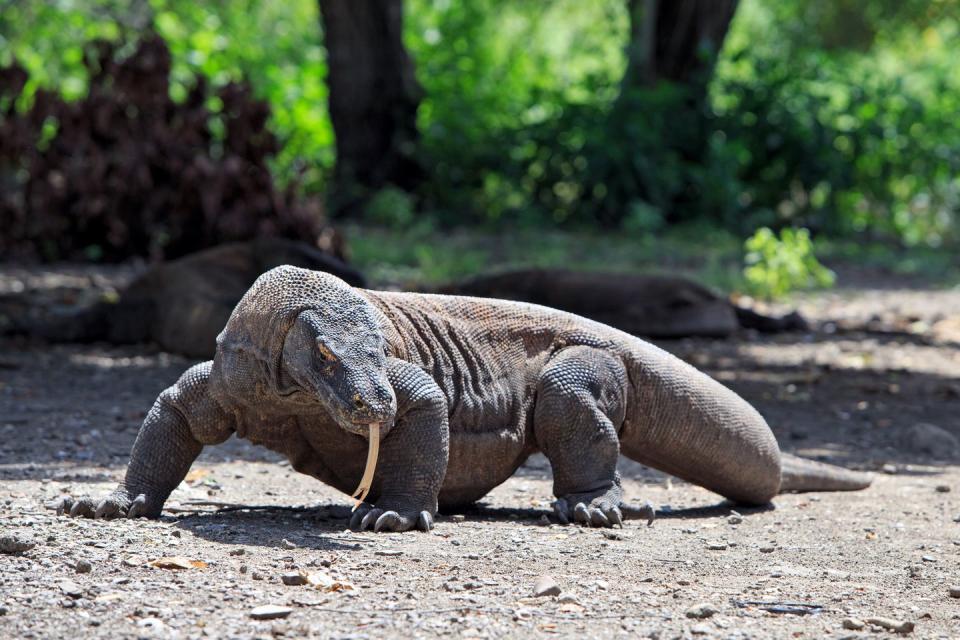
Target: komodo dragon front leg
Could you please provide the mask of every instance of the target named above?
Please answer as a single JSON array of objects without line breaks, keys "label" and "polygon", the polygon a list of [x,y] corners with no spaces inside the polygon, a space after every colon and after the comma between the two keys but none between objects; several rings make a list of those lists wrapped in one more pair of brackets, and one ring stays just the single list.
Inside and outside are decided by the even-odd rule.
[{"label": "komodo dragon front leg", "polygon": [[76,499],[64,498],[58,506],[58,512],[68,512],[73,516],[105,518],[143,516],[153,518],[159,517],[163,505],[169,495],[181,482],[204,445],[218,444],[226,440],[233,431],[231,419],[206,392],[212,362],[206,362],[194,366],[187,370],[174,385],[162,392],[145,418],[134,444],[124,479],[114,491],[100,501],[86,496]]},{"label": "komodo dragon front leg", "polygon": [[550,462],[553,470],[556,517],[563,523],[573,521],[594,526],[622,525],[623,515],[620,509],[623,495],[620,478],[616,470],[619,453],[618,427],[624,422],[626,408],[628,376],[621,360],[603,350],[586,346],[564,348],[550,360],[541,375],[536,394],[534,421],[534,431],[537,443]]},{"label": "komodo dragon front leg", "polygon": [[449,429],[446,397],[433,379],[418,367],[404,361],[390,358],[387,365],[387,377],[397,399],[397,414],[393,426],[384,438],[381,448],[381,461],[376,471],[374,492],[377,496],[375,505],[363,504],[357,508],[350,522],[350,528],[362,530],[372,528],[376,531],[403,531],[415,528],[428,532],[433,526],[433,516],[438,508],[438,496],[446,472],[449,454]]}]

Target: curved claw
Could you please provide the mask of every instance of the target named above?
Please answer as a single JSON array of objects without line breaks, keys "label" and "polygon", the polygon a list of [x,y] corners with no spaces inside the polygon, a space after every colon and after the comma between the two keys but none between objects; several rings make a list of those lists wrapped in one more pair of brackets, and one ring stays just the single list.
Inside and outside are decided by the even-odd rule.
[{"label": "curved claw", "polygon": [[91,500],[88,498],[82,498],[75,502],[70,509],[69,515],[72,517],[83,517],[90,518],[94,517],[95,512]]},{"label": "curved claw", "polygon": [[590,521],[591,526],[602,527],[610,527],[611,525],[609,520],[601,509],[593,507],[589,509]]},{"label": "curved claw", "polygon": [[374,531],[377,532],[384,530],[396,532],[403,531],[410,529],[413,524],[410,518],[406,518],[395,511],[385,511],[378,517],[374,526]]},{"label": "curved claw", "polygon": [[126,513],[126,518],[131,519],[147,515],[146,511],[146,498],[145,494],[139,494],[130,505]]},{"label": "curved claw", "polygon": [[585,503],[581,502],[575,505],[574,510],[574,521],[589,526],[591,523],[591,518],[589,512]]},{"label": "curved claw", "polygon": [[434,521],[432,515],[427,511],[421,511],[418,517],[417,522],[417,528],[422,531],[428,532],[432,529],[434,525]]},{"label": "curved claw", "polygon": [[365,516],[371,511],[372,507],[365,503],[358,506],[353,512],[348,526],[352,530],[362,530],[361,524]]},{"label": "curved claw", "polygon": [[69,496],[64,496],[47,504],[46,507],[50,509],[55,510],[58,516],[64,515],[69,513],[73,505],[73,499]]},{"label": "curved claw", "polygon": [[553,504],[554,516],[559,520],[561,524],[567,525],[570,521],[568,515],[569,506],[566,500],[562,498],[559,498]]},{"label": "curved claw", "polygon": [[376,525],[379,521],[380,517],[384,514],[383,510],[374,507],[368,511],[361,521],[360,526],[360,531],[366,530],[373,527],[377,532]]},{"label": "curved claw", "polygon": [[643,519],[647,520],[647,526],[651,526],[655,519],[656,511],[654,506],[650,501],[646,501],[640,505],[625,503],[620,503],[620,509],[623,515],[629,519]]},{"label": "curved claw", "polygon": [[111,519],[120,515],[125,515],[122,507],[117,501],[110,498],[104,498],[97,506],[94,514],[94,518],[99,519]]},{"label": "curved claw", "polygon": [[623,527],[623,517],[622,513],[618,507],[614,506],[607,515],[610,521],[610,526],[618,526]]},{"label": "curved claw", "polygon": [[655,519],[655,509],[653,504],[649,501],[645,501],[641,509],[641,513],[645,514],[647,521],[647,526],[651,526]]}]

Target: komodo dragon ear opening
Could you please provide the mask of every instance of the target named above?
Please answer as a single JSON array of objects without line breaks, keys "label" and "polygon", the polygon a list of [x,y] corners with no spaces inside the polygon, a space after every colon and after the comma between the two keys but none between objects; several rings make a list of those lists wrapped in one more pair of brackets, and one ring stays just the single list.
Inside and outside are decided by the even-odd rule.
[{"label": "komodo dragon ear opening", "polygon": [[368,454],[365,469],[359,484],[357,488],[351,497],[356,499],[352,511],[362,504],[370,490],[378,458],[380,441],[380,423],[375,422],[369,425],[369,435]]}]

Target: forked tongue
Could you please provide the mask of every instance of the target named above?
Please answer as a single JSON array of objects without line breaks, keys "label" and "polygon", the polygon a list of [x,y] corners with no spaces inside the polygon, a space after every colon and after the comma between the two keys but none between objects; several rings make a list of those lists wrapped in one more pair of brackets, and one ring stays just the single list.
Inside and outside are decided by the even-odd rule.
[{"label": "forked tongue", "polygon": [[357,498],[352,510],[355,510],[364,501],[370,490],[378,458],[380,441],[379,433],[381,424],[376,422],[369,425],[369,446],[365,469],[358,487],[351,497]]}]

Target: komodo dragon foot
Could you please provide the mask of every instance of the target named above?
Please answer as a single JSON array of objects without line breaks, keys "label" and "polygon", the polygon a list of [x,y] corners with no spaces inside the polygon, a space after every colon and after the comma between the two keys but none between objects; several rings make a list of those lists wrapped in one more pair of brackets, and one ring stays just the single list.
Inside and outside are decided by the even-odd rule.
[{"label": "komodo dragon foot", "polygon": [[58,515],[67,514],[74,517],[101,518],[105,519],[146,517],[155,518],[159,516],[162,506],[162,501],[158,504],[148,498],[147,494],[130,492],[122,488],[118,488],[104,498],[98,500],[88,497],[75,498],[67,496],[48,504],[49,508],[55,509]]},{"label": "komodo dragon foot", "polygon": [[619,508],[621,502],[622,490],[618,483],[611,487],[591,492],[565,494],[553,503],[554,512],[559,521],[564,524],[574,522],[591,526],[603,527],[622,526],[623,516]]},{"label": "komodo dragon foot", "polygon": [[647,520],[647,526],[651,525],[655,518],[655,510],[652,504],[648,501],[638,505],[624,503],[609,495],[609,492],[603,492],[598,496],[591,498],[592,494],[571,494],[557,500],[552,504],[555,517],[563,524],[573,522],[589,526],[604,527],[623,526],[623,521],[630,519],[642,519]]},{"label": "komodo dragon foot", "polygon": [[415,511],[382,509],[365,503],[358,506],[351,519],[349,525],[352,530],[360,531],[371,529],[376,532],[384,531],[401,532],[416,528],[422,531],[429,531],[433,528],[434,522],[433,518],[427,510]]}]

